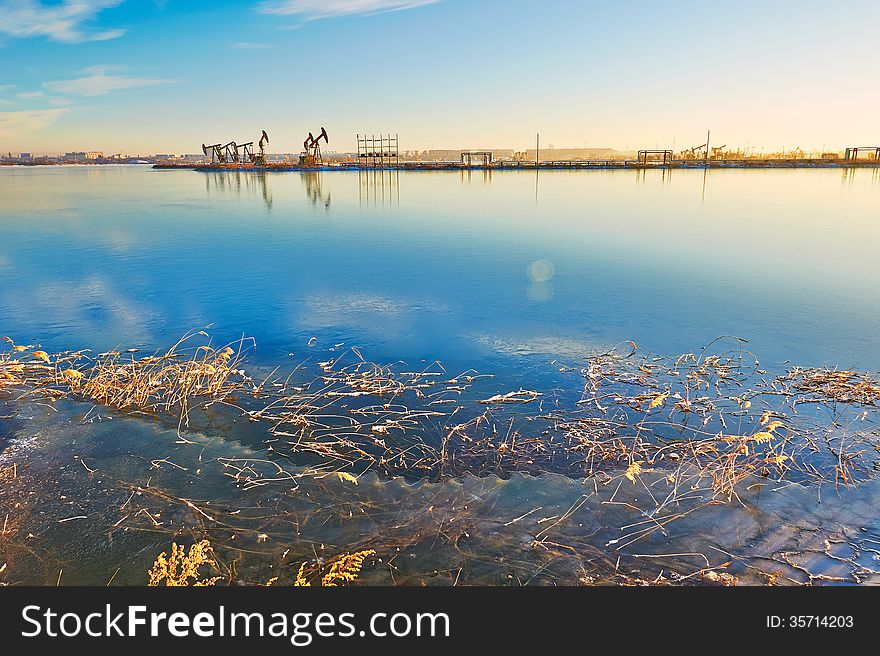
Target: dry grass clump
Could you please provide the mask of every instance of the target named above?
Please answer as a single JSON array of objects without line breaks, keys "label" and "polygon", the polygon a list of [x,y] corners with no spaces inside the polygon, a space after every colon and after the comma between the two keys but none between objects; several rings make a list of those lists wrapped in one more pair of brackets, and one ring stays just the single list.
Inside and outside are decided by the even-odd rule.
[{"label": "dry grass clump", "polygon": [[[320,363],[320,374],[310,382],[295,384],[289,379],[264,388],[264,396],[275,397],[264,408],[249,413],[251,420],[270,422],[270,433],[277,439],[272,448],[281,452],[306,455],[320,460],[328,471],[351,467],[362,471],[373,468],[385,473],[426,473],[436,469],[439,461],[436,440],[432,439],[443,419],[453,412],[450,408],[477,377],[472,371],[449,378],[438,364],[419,372],[402,371],[366,362],[355,348],[332,361]],[[357,360],[348,365],[342,360],[349,355]]]},{"label": "dry grass clump", "polygon": [[365,561],[368,557],[377,555],[374,550],[366,550],[351,554],[346,554],[333,558],[326,569],[326,571],[321,578],[321,585],[325,587],[335,587],[349,584],[355,581],[359,575]]},{"label": "dry grass clump", "polygon": [[[737,485],[750,478],[850,484],[871,475],[872,463],[869,456],[880,442],[877,423],[866,414],[831,408],[829,402],[846,400],[868,403],[877,388],[870,375],[798,369],[769,382],[756,359],[737,342],[739,347],[728,354],[688,354],[672,359],[649,356],[634,360],[635,351],[627,355],[607,354],[594,358],[583,371],[587,382],[580,405],[587,416],[560,416],[555,428],[569,438],[568,453],[579,453],[585,474],[625,479],[636,485],[644,472],[663,473],[671,491],[656,499],[661,507],[687,490],[708,489],[714,496],[735,497]],[[803,413],[797,408],[808,401],[825,409]]]},{"label": "dry grass clump", "polygon": [[[80,395],[101,404],[121,410],[132,409],[149,412],[164,412],[179,415],[181,425],[189,425],[189,415],[195,404],[223,403],[232,395],[242,390],[250,380],[241,368],[243,343],[216,349],[208,345],[199,345],[192,353],[180,349],[186,337],[165,353],[137,359],[114,352],[102,354],[83,372],[71,381],[71,389]],[[62,376],[70,377],[68,372],[61,372]]]},{"label": "dry grass clump", "polygon": [[159,555],[148,572],[149,578],[148,586],[153,587],[163,585],[170,587],[195,586],[212,586],[222,577],[218,576],[203,578],[199,570],[204,566],[215,569],[217,568],[210,542],[205,539],[190,546],[189,551],[173,542],[170,558],[165,551]]},{"label": "dry grass clump", "polygon": [[294,587],[308,587],[312,585],[312,581],[319,581],[322,587],[335,587],[349,585],[357,579],[367,558],[375,556],[376,552],[371,549],[349,554],[343,554],[330,559],[325,565],[309,567],[304,563],[300,566],[294,583]]},{"label": "dry grass clump", "polygon": [[876,405],[880,399],[880,386],[875,375],[843,370],[817,369],[806,369],[796,368],[780,379],[800,392],[843,403],[855,403],[865,405]]},{"label": "dry grass clump", "polygon": [[6,484],[6,483],[16,479],[17,477],[17,463],[13,463],[13,464],[0,468],[0,485]]},{"label": "dry grass clump", "polygon": [[[0,394],[11,395],[18,394],[32,398],[53,400],[67,397],[91,401],[114,409],[154,413],[161,412],[178,415],[180,426],[188,426],[191,411],[196,407],[227,402],[231,396],[246,389],[252,394],[260,392],[241,367],[245,351],[253,345],[253,340],[242,340],[220,348],[212,347],[207,334],[201,331],[186,335],[167,351],[144,357],[136,357],[137,349],[101,353],[92,359],[86,351],[49,354],[32,346],[17,346],[8,338],[3,338],[11,346],[11,350],[0,351]],[[192,345],[193,339],[208,338],[208,344]]]},{"label": "dry grass clump", "polygon": [[[16,345],[10,337],[0,337],[0,394],[10,396],[20,393],[28,394],[43,388],[51,388],[55,370],[51,365],[49,354],[33,346]],[[62,396],[63,392],[52,389],[44,394],[45,396],[54,397]]]},{"label": "dry grass clump", "polygon": [[588,422],[580,421],[559,423],[558,429],[564,432],[572,442],[571,450],[580,455],[584,473],[590,476],[608,476],[610,471],[620,470],[622,477],[634,484],[643,473],[662,471],[667,472],[666,479],[670,486],[680,486],[687,481],[709,488],[715,495],[731,497],[739,483],[753,476],[780,478],[785,476],[792,464],[796,449],[779,421],[769,427],[757,425],[749,434],[725,434],[705,435],[698,429],[693,439],[668,440],[646,431],[629,435],[613,434],[597,431]]},{"label": "dry grass clump", "polygon": [[[191,545],[188,550],[173,542],[170,556],[164,551],[157,558],[148,573],[148,586],[153,587],[164,585],[168,587],[205,586],[213,586],[223,577],[217,576],[204,576],[200,571],[203,566],[218,571],[218,564],[209,540],[202,540]],[[333,587],[349,585],[357,579],[367,558],[375,556],[375,550],[365,550],[353,553],[348,553],[333,557],[325,563],[311,566],[304,563],[300,566],[293,584],[296,587],[310,587],[314,582],[323,587]],[[273,577],[266,582],[267,587],[277,582],[278,577]]]}]

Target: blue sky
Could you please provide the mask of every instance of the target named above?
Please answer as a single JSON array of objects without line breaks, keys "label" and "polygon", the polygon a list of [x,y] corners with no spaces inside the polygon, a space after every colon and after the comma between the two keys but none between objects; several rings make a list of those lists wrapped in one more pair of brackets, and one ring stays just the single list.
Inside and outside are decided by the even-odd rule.
[{"label": "blue sky", "polygon": [[333,150],[353,150],[356,132],[399,132],[402,148],[529,147],[540,130],[543,144],[559,147],[683,147],[703,143],[707,127],[713,130],[713,142],[745,147],[825,149],[879,143],[876,28],[880,23],[880,3],[873,0],[829,2],[774,0],[736,2],[545,0],[212,0],[0,0],[0,151],[54,152],[94,148],[108,152],[195,152],[202,142],[257,139],[262,128],[270,132],[272,151],[298,151],[306,132],[327,126]]}]

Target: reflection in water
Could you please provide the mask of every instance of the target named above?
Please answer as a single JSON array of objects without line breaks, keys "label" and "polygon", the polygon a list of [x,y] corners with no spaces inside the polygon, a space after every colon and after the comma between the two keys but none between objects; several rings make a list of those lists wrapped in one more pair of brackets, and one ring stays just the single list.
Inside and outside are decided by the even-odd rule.
[{"label": "reflection in water", "polygon": [[322,205],[329,210],[331,199],[331,194],[329,190],[325,192],[322,189],[322,173],[319,171],[302,171],[300,176],[305,188],[307,197],[313,206]]},{"label": "reflection in water", "polygon": [[400,200],[399,185],[400,171],[395,169],[372,168],[358,170],[359,194],[360,206],[373,205],[383,207],[387,205],[399,205]]},{"label": "reflection in water", "polygon": [[226,195],[234,195],[239,196],[243,193],[248,196],[260,195],[267,209],[272,210],[273,200],[267,172],[261,171],[211,171],[202,173],[205,177],[205,188],[209,195],[214,192]]},{"label": "reflection in water", "polygon": [[[872,263],[878,240],[876,172],[866,169],[847,171],[844,194],[839,170],[712,171],[712,190],[699,205],[706,172],[681,170],[664,179],[661,172],[599,171],[495,172],[489,184],[464,185],[455,173],[369,171],[296,174],[166,171],[130,168],[85,171],[60,169],[0,171],[0,334],[25,333],[35,339],[56,339],[55,348],[64,349],[101,334],[111,342],[86,345],[103,349],[131,340],[130,321],[108,322],[126,315],[108,304],[105,291],[86,295],[74,314],[68,306],[51,307],[50,290],[110,289],[143,319],[138,334],[178,335],[198,324],[216,323],[233,335],[257,326],[257,340],[282,348],[311,328],[301,322],[311,298],[379,298],[446,309],[429,320],[415,312],[397,342],[375,341],[375,325],[351,325],[328,339],[358,340],[394,360],[405,353],[468,360],[481,354],[456,336],[481,334],[522,341],[548,333],[592,343],[630,338],[660,353],[686,352],[720,334],[745,335],[764,358],[844,366],[880,367],[880,351],[868,346],[865,337],[880,318],[880,295]],[[538,307],[530,299],[549,297],[545,290],[528,296],[526,267],[540,258],[554,263],[553,297]],[[254,220],[255,210],[282,203],[289,221]],[[335,219],[331,224],[315,223],[311,208],[319,203]],[[234,260],[215,257],[229,247],[228,234],[238,234]]]},{"label": "reflection in water", "polygon": [[708,175],[708,167],[703,169],[702,181],[701,202],[701,206],[705,206],[706,190],[706,186]]},{"label": "reflection in water", "polygon": [[852,186],[865,179],[869,171],[872,185],[876,185],[880,184],[880,167],[873,167],[869,169],[843,168],[841,172],[842,178],[842,184],[846,186]]},{"label": "reflection in water", "polygon": [[672,178],[673,169],[662,168],[653,170],[645,168],[640,169],[635,169],[636,179],[637,183],[642,184],[654,184],[656,181],[656,177],[659,173],[659,179],[661,184],[667,184],[671,182]]},{"label": "reflection in water", "polygon": [[460,169],[461,179],[462,183],[472,183],[476,175],[484,184],[488,184],[492,182],[493,170],[487,167],[481,167],[477,169],[470,168]]}]

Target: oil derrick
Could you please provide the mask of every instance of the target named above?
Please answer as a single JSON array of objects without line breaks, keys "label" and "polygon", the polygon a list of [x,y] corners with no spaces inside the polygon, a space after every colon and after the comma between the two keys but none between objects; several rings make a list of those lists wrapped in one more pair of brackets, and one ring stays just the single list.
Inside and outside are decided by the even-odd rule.
[{"label": "oil derrick", "polygon": [[237,145],[233,140],[222,147],[226,158],[225,161],[230,162],[239,163],[238,149]]},{"label": "oil derrick", "polygon": [[253,141],[245,143],[236,145],[236,150],[241,152],[237,153],[240,162],[254,162]]},{"label": "oil derrick", "polygon": [[726,153],[724,153],[725,145],[718,147],[711,147],[712,155],[712,159],[720,160],[725,158]]},{"label": "oil derrick", "polygon": [[694,160],[703,158],[703,152],[707,146],[707,144],[701,144],[701,145],[690,148],[682,151],[681,153],[682,159],[687,160]]},{"label": "oil derrick", "polygon": [[304,151],[300,156],[299,165],[303,167],[311,168],[320,167],[323,163],[320,147],[320,141],[323,137],[325,143],[329,143],[328,135],[325,128],[322,127],[321,133],[315,138],[310,131],[307,138],[304,142]]},{"label": "oil derrick", "polygon": [[265,146],[269,143],[269,139],[268,134],[263,129],[261,137],[258,143],[259,150],[259,154],[253,156],[253,160],[254,164],[264,166],[266,165]]},{"label": "oil derrick", "polygon": [[265,147],[269,140],[268,134],[263,129],[260,139],[258,143],[259,153],[255,153],[253,148],[254,142],[252,141],[247,143],[239,144],[238,148],[241,152],[240,157],[240,161],[244,163],[250,162],[258,166],[266,166]]},{"label": "oil derrick", "polygon": [[221,163],[226,163],[227,160],[224,148],[220,143],[209,145],[205,145],[203,142],[202,147],[204,155],[207,155],[210,150],[211,154],[211,159],[212,163],[218,162]]}]

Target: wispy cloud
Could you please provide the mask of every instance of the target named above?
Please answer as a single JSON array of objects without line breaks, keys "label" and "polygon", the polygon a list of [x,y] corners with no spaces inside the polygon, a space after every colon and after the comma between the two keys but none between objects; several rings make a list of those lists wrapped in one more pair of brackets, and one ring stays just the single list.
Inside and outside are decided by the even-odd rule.
[{"label": "wispy cloud", "polygon": [[40,98],[44,96],[44,93],[40,91],[33,91],[29,92],[22,92],[17,94],[16,97],[20,100],[31,100]]},{"label": "wispy cloud", "polygon": [[435,3],[440,0],[268,0],[258,4],[258,11],[268,14],[300,16],[307,20],[313,20],[343,16],[360,15],[365,15],[405,10]]},{"label": "wispy cloud", "polygon": [[63,43],[76,43],[108,40],[122,36],[126,30],[120,29],[92,30],[85,25],[104,10],[118,5],[124,0],[67,0],[46,4],[37,0],[0,0],[0,33],[17,38],[40,36]]},{"label": "wispy cloud", "polygon": [[118,73],[122,68],[108,65],[91,67],[84,70],[84,76],[72,79],[45,82],[43,86],[53,92],[82,96],[96,96],[105,95],[111,92],[125,89],[162,84],[172,83],[173,80],[163,79],[132,77]]},{"label": "wispy cloud", "polygon": [[0,112],[0,137],[10,137],[37,131],[51,125],[70,110],[66,108]]}]

